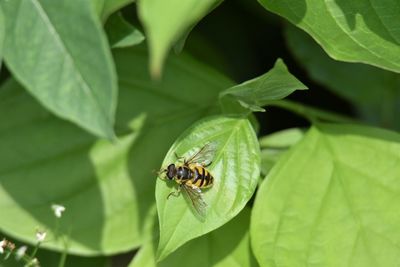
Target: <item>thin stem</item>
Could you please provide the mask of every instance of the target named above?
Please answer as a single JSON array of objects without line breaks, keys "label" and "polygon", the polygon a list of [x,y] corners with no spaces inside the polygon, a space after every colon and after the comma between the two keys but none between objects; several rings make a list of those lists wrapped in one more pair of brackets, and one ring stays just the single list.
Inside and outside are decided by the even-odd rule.
[{"label": "thin stem", "polygon": [[35,256],[38,250],[41,243],[42,242],[37,242],[37,243],[31,255],[29,256],[30,260],[34,259]]},{"label": "thin stem", "polygon": [[353,123],[357,122],[355,119],[342,115],[332,112],[323,110],[313,107],[287,100],[278,100],[270,102],[266,105],[279,107],[293,112],[304,117],[313,123],[322,120],[341,123]]}]

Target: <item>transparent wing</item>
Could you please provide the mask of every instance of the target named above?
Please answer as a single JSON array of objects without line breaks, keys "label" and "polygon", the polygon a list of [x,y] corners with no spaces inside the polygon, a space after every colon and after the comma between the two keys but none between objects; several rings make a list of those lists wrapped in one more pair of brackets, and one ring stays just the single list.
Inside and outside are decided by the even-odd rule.
[{"label": "transparent wing", "polygon": [[198,215],[201,220],[203,221],[205,220],[206,212],[207,205],[202,196],[202,192],[199,188],[190,186],[185,184],[182,184],[182,188],[189,200],[192,208],[193,208],[196,214],[194,215]]},{"label": "transparent wing", "polygon": [[194,163],[202,165],[206,165],[210,164],[214,157],[217,147],[217,143],[215,142],[208,142],[188,159],[187,159],[186,163],[189,164]]}]

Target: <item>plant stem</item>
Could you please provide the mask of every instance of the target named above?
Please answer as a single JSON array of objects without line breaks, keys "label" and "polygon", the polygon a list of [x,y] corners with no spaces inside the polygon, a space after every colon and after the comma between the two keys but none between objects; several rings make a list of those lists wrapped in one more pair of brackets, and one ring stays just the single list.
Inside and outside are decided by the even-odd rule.
[{"label": "plant stem", "polygon": [[320,120],[342,123],[353,123],[357,122],[355,119],[342,115],[332,112],[323,110],[313,107],[287,100],[278,100],[272,101],[266,105],[279,107],[293,112],[304,117],[312,122],[316,122]]}]

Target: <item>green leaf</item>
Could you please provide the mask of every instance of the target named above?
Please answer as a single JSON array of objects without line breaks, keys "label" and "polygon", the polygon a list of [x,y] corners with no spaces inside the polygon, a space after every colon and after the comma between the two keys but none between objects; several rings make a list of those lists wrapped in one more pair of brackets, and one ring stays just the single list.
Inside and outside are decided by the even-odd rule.
[{"label": "green leaf", "polygon": [[2,7],[0,4],[0,72],[1,70],[3,58],[3,46],[5,34],[5,29],[4,24],[5,26],[5,20]]},{"label": "green leaf", "polygon": [[289,128],[291,129],[287,129],[272,133],[268,135],[261,137],[259,141],[261,148],[271,148],[286,149],[292,146],[300,141],[304,136],[304,130],[303,130],[299,128]]},{"label": "green leaf", "polygon": [[242,212],[234,219],[222,227],[208,234],[189,242],[173,253],[164,260],[160,262],[156,263],[155,252],[155,244],[149,243],[143,246],[139,252],[134,258],[129,267],[157,267],[182,266],[182,259],[187,259],[187,265],[194,267],[202,267],[206,266],[211,267],[245,267],[256,266],[255,260],[250,249],[250,243],[248,229],[249,229],[250,209],[244,208]]},{"label": "green leaf", "polygon": [[353,103],[363,118],[371,122],[387,127],[392,127],[400,130],[400,124],[396,114],[400,114],[400,75],[395,73],[386,71],[378,68],[363,64],[349,63],[339,62],[332,59],[308,36],[303,32],[293,27],[287,27],[285,33],[288,45],[298,60],[299,63],[303,65],[312,79],[324,85],[330,90]]},{"label": "green leaf", "polygon": [[156,176],[152,171],[159,168],[166,151],[184,130],[204,115],[216,110],[211,106],[217,102],[218,92],[232,84],[229,80],[184,55],[169,58],[164,81],[156,83],[150,80],[146,69],[147,53],[142,47],[136,46],[129,49],[117,49],[114,54],[120,80],[119,102],[116,127],[120,139],[112,143],[105,141],[98,141],[73,125],[54,117],[41,107],[13,81],[0,90],[0,151],[0,230],[11,236],[29,243],[35,243],[34,235],[37,228],[49,230],[48,242],[42,243],[45,248],[63,250],[63,243],[55,241],[53,233],[56,222],[49,205],[56,203],[66,205],[66,210],[60,222],[63,233],[68,233],[70,253],[85,255],[108,254],[126,251],[141,245],[147,238],[149,220],[153,218],[151,210],[155,205],[154,196]]},{"label": "green leaf", "polygon": [[145,28],[147,39],[149,43],[150,57],[150,70],[153,77],[160,77],[162,70],[162,66],[169,51],[173,44],[179,40],[182,34],[203,17],[215,6],[222,1],[220,0],[205,0],[201,1],[193,0],[171,0],[167,1],[163,0],[142,0],[138,2],[138,10],[141,21]]},{"label": "green leaf", "polygon": [[98,15],[102,22],[106,22],[110,15],[123,7],[130,4],[131,3],[136,2],[133,0],[92,0],[90,1],[93,6],[93,8]]},{"label": "green leaf", "polygon": [[265,175],[269,173],[269,172],[283,154],[287,152],[288,149],[300,141],[304,136],[304,131],[299,128],[293,128],[287,129],[281,131],[275,132],[269,135],[262,137],[259,141],[261,149],[261,166],[262,174]]},{"label": "green leaf", "polygon": [[400,189],[398,181],[400,170],[400,134],[375,128],[351,125],[322,124],[311,128],[304,138],[288,153],[284,155],[263,182],[257,194],[251,218],[251,233],[252,247],[256,257],[261,266],[382,266],[395,266],[400,260],[399,246],[400,238],[398,227],[400,220],[398,209],[400,202]]},{"label": "green leaf", "polygon": [[[273,68],[265,74],[240,84],[227,89],[220,93],[220,98],[228,97],[232,98],[236,101],[243,107],[251,111],[266,111],[261,107],[266,105],[271,101],[282,99],[298,89],[302,90],[308,88],[293,76],[288,71],[284,63],[281,59],[278,59]],[[222,102],[223,106],[224,102]]]},{"label": "green leaf", "polygon": [[162,165],[162,169],[177,160],[174,153],[186,157],[195,149],[199,149],[208,142],[215,142],[217,146],[216,153],[212,160],[212,165],[206,168],[214,175],[214,185],[209,189],[204,191],[204,199],[207,204],[207,214],[204,222],[199,219],[192,210],[189,202],[182,193],[179,197],[171,197],[167,200],[169,193],[177,187],[175,182],[158,179],[156,186],[156,197],[160,229],[160,240],[156,257],[161,260],[188,241],[211,231],[223,225],[239,213],[253,194],[258,181],[260,169],[260,152],[256,136],[250,122],[244,118],[220,116],[206,118],[196,123],[185,131],[170,149]]},{"label": "green leaf", "polygon": [[131,46],[139,44],[145,39],[142,33],[128,22],[125,20],[121,13],[114,13],[107,21],[105,27],[109,40],[110,46],[113,48],[119,48]]},{"label": "green leaf", "polygon": [[309,33],[324,49],[331,57],[342,61],[367,63],[378,67],[400,73],[400,31],[398,30],[400,26],[400,7],[397,1],[389,0],[384,1],[370,0],[349,1],[345,0],[328,1],[312,0],[283,1],[265,0],[258,0],[266,9],[286,18],[295,25]]},{"label": "green leaf", "polygon": [[38,0],[14,0],[12,1],[1,1],[6,20],[6,35],[4,53],[6,64],[14,75],[32,95],[36,97],[40,103],[59,117],[72,121],[90,132],[102,137],[113,138],[114,134],[113,128],[117,99],[117,89],[116,76],[112,59],[104,33],[89,1],[79,1],[79,3],[68,1]]}]

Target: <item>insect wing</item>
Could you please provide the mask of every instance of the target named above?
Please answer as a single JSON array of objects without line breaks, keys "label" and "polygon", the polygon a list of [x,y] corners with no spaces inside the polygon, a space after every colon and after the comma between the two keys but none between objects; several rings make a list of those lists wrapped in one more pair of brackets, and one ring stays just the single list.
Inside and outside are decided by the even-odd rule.
[{"label": "insect wing", "polygon": [[211,162],[215,154],[217,146],[216,142],[208,142],[210,143],[206,143],[203,147],[187,160],[187,164],[190,164],[195,163],[193,164],[207,165]]},{"label": "insect wing", "polygon": [[196,187],[189,186],[184,184],[182,187],[185,194],[189,199],[192,208],[193,208],[197,215],[199,215],[201,220],[204,221],[206,215],[206,211],[207,205],[202,196],[202,193],[200,189]]}]

